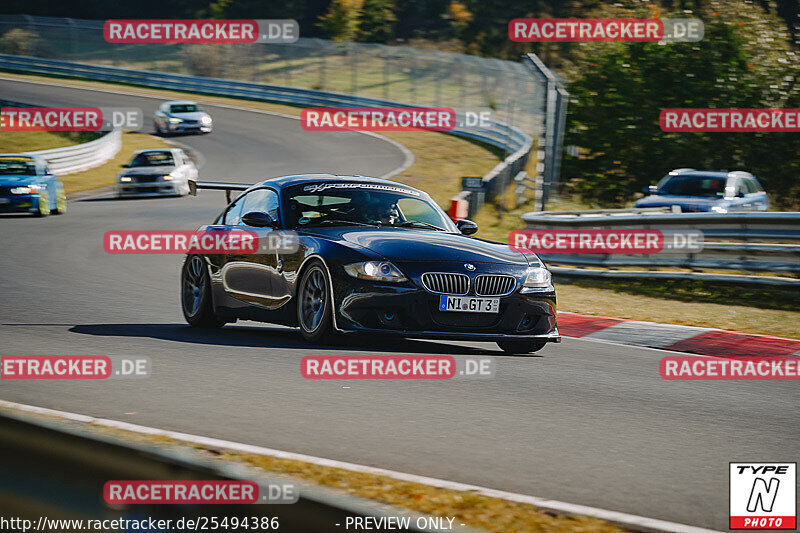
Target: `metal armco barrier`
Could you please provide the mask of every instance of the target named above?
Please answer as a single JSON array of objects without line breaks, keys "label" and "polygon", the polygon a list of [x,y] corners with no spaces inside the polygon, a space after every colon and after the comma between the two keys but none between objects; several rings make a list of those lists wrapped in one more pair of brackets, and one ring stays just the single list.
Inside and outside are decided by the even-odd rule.
[{"label": "metal armco barrier", "polygon": [[[106,81],[205,94],[236,97],[302,106],[391,107],[418,107],[410,104],[325,91],[270,85],[252,82],[184,75],[75,63],[57,60],[0,54],[0,70],[24,72]],[[465,126],[455,128],[448,133],[483,142],[516,154],[525,149],[529,150],[533,139],[520,130],[500,121],[490,121],[489,127]],[[457,121],[464,123],[464,115],[458,112]]]},{"label": "metal armco barrier", "polygon": [[[31,155],[38,155],[46,160],[51,170],[56,174],[63,175],[78,172],[101,165],[116,155],[121,148],[121,130],[115,130],[105,133],[96,140],[71,146],[54,149],[26,152]],[[24,103],[0,100],[0,108],[5,107],[39,107]]]},{"label": "metal armco barrier", "polygon": [[[341,532],[347,517],[409,516],[412,526],[402,531],[430,531],[413,525],[421,514],[364,499],[276,474],[267,474],[256,469],[228,462],[205,460],[189,449],[134,443],[90,433],[81,427],[59,422],[47,422],[4,412],[0,417],[0,516],[27,519],[35,525],[42,516],[51,519],[110,519],[121,518],[140,520],[151,517],[157,520],[205,517],[279,517],[279,531],[296,532]],[[262,485],[292,482],[299,487],[299,500],[294,504],[196,505],[107,505],[103,498],[103,486],[110,480],[250,480]]]},{"label": "metal armco barrier", "polygon": [[83,171],[103,164],[117,154],[121,148],[121,129],[115,129],[99,138],[89,142],[66,147],[30,152],[28,154],[40,156],[46,160],[51,170],[58,175],[63,175]]},{"label": "metal armco barrier", "polygon": [[[546,212],[525,214],[522,218],[528,229],[636,229],[699,230],[703,232],[704,243],[702,251],[693,253],[623,254],[539,254],[549,265],[554,275],[571,277],[693,279],[741,283],[800,287],[800,278],[789,277],[800,273],[800,212],[753,212],[724,214],[712,213],[666,213],[656,210],[636,213],[608,211],[560,214]],[[718,270],[751,273],[759,275],[713,273]],[[620,270],[630,267],[641,267],[649,270]],[[686,272],[674,269],[691,270]]]}]

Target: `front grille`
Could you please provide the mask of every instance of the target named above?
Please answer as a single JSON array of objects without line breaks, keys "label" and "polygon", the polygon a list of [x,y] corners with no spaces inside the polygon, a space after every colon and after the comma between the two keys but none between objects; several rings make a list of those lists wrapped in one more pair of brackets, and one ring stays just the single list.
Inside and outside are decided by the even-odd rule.
[{"label": "front grille", "polygon": [[505,275],[478,275],[475,281],[475,293],[479,296],[502,296],[511,293],[514,289],[516,284],[516,280],[513,276]]},{"label": "front grille", "polygon": [[186,120],[186,118],[183,122],[184,124],[189,125],[196,125],[200,122],[197,120]]},{"label": "front grille", "polygon": [[150,176],[136,176],[131,178],[137,183],[150,183],[158,181],[161,177],[157,175],[154,175]]},{"label": "front grille", "polygon": [[464,274],[448,273],[426,273],[422,275],[422,282],[426,289],[434,293],[458,295],[465,295],[469,290],[469,286],[470,280],[468,276]]}]

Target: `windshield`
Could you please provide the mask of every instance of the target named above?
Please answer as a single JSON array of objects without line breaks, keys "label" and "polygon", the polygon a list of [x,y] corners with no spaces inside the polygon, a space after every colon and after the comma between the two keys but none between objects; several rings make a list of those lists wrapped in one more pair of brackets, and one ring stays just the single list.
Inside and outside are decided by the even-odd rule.
[{"label": "windshield", "polygon": [[443,211],[426,195],[405,187],[378,184],[345,182],[326,182],[289,187],[284,193],[284,200],[286,207],[286,228],[300,228],[321,225],[370,225],[403,228],[414,228],[438,231],[457,232],[454,225]]},{"label": "windshield", "polygon": [[726,178],[706,176],[698,176],[672,176],[658,188],[658,194],[671,195],[714,197],[723,197],[725,192]]},{"label": "windshield", "polygon": [[151,166],[174,165],[174,161],[171,152],[148,152],[146,153],[141,153],[136,155],[128,167],[142,167]]},{"label": "windshield", "polygon": [[199,107],[195,104],[179,104],[175,105],[170,105],[170,113],[182,113],[195,112],[200,111]]},{"label": "windshield", "polygon": [[17,158],[0,158],[0,175],[25,175],[32,176],[36,175],[35,163],[31,159]]}]

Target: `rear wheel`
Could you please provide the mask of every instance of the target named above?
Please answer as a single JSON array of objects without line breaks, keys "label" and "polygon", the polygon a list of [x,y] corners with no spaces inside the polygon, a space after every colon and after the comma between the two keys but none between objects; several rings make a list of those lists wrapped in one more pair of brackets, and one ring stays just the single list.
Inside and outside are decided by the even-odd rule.
[{"label": "rear wheel", "polygon": [[542,349],[547,344],[544,342],[529,340],[503,340],[496,343],[505,352],[515,354],[526,354],[536,352]]},{"label": "rear wheel", "polygon": [[191,326],[206,328],[217,328],[223,326],[225,322],[217,317],[213,310],[210,279],[204,259],[198,255],[192,255],[185,262],[182,270],[181,295],[183,313],[186,320]]},{"label": "rear wheel", "polygon": [[297,316],[302,335],[309,342],[325,344],[332,340],[332,296],[329,291],[330,283],[326,270],[321,263],[315,262],[304,272],[298,290],[297,299]]}]

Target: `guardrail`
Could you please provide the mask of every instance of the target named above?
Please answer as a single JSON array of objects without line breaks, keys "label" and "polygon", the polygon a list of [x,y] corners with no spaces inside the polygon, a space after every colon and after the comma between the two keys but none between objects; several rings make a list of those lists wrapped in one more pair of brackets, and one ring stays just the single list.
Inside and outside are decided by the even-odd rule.
[{"label": "guardrail", "polygon": [[27,153],[33,155],[38,155],[46,160],[52,172],[58,175],[63,175],[83,171],[101,165],[113,157],[120,151],[122,144],[120,129],[115,129],[92,141],[71,146],[53,149],[36,151]]},{"label": "guardrail", "polygon": [[[229,96],[296,105],[362,107],[375,107],[382,106],[414,108],[418,106],[397,102],[326,91],[270,85],[252,82],[135,70],[31,57],[0,54],[0,70],[6,70],[107,81],[214,95]],[[483,177],[486,195],[490,199],[504,190],[511,182],[514,176],[525,167],[533,145],[533,139],[519,129],[499,120],[490,120],[487,126],[459,126],[447,133],[485,143],[501,149],[510,154]],[[459,198],[467,201],[464,205],[470,205],[469,216],[475,213],[483,200],[483,196],[478,200],[469,192],[464,192]],[[465,115],[460,112],[456,114],[457,123],[465,124]]]},{"label": "guardrail", "polygon": [[[800,212],[753,212],[724,214],[712,213],[667,213],[657,209],[632,213],[628,210],[573,213],[544,212],[524,214],[522,218],[528,229],[634,229],[701,230],[704,238],[703,250],[696,253],[620,254],[538,254],[547,264],[568,266],[550,266],[556,276],[631,278],[700,279],[715,281],[800,287],[800,278],[788,277],[800,273]],[[723,274],[713,271],[739,271],[747,274]],[[622,270],[631,267],[643,267],[648,270]]]},{"label": "guardrail", "polygon": [[[131,520],[164,519],[197,518],[207,516],[225,517],[251,521],[253,517],[279,517],[279,531],[341,531],[347,517],[411,516],[411,526],[403,531],[431,531],[415,527],[416,518],[424,515],[405,509],[382,504],[277,474],[268,474],[263,471],[228,461],[213,461],[201,457],[198,452],[182,446],[167,446],[124,441],[120,438],[88,431],[82,427],[63,422],[45,421],[15,414],[1,413],[0,419],[0,473],[0,515],[30,520],[37,525],[39,518],[110,520],[122,518]],[[299,501],[290,504],[200,505],[107,505],[103,499],[104,483],[110,480],[239,480],[254,481],[260,486],[293,483],[299,490]]]},{"label": "guardrail", "polygon": [[[101,165],[116,155],[121,148],[121,130],[114,130],[93,141],[61,148],[26,152],[31,155],[37,155],[45,159],[53,172],[60,175],[78,172]],[[0,99],[0,107],[39,107],[30,104],[10,101]]]},{"label": "guardrail", "polygon": [[[327,106],[372,107],[384,106],[413,108],[418,106],[393,101],[311,89],[304,89],[242,81],[119,68],[32,57],[0,54],[0,70],[5,70],[107,81],[150,87],[186,91],[203,94],[239,97],[302,106]],[[492,120],[488,127],[476,126],[455,128],[449,133],[479,141],[515,153],[525,148],[530,149],[531,137],[514,127],[500,121]],[[460,113],[456,116],[458,122],[464,123],[464,115]]]}]

